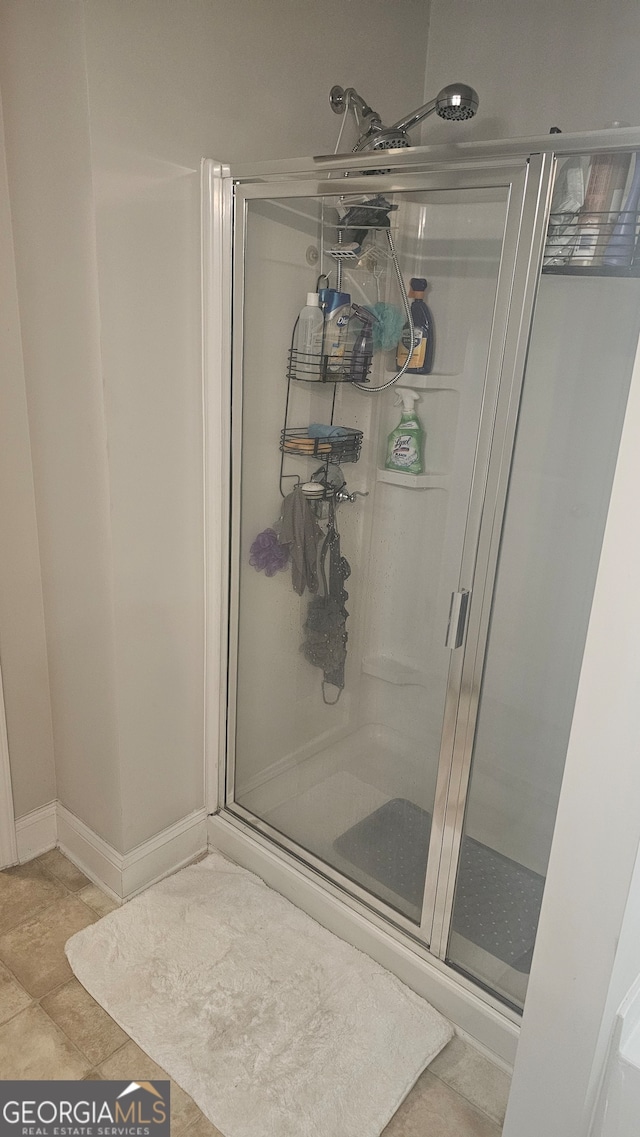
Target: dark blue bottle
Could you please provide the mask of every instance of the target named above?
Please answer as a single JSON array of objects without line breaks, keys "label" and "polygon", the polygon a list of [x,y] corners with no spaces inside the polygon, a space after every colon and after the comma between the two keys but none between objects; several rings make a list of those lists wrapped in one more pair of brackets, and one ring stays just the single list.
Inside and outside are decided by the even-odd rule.
[{"label": "dark blue bottle", "polygon": [[[408,296],[411,301],[411,312],[414,329],[414,343],[409,366],[406,373],[427,375],[432,371],[435,343],[433,314],[423,299],[428,283],[425,278],[411,278]],[[406,323],[397,349],[396,360],[397,371],[401,369],[407,358],[410,348],[410,328]]]}]

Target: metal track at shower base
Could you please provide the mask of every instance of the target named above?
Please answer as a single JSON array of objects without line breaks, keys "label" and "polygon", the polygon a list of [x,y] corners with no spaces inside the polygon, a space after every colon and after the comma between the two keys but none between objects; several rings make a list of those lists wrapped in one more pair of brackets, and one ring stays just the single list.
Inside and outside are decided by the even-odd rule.
[{"label": "metal track at shower base", "polygon": [[[434,955],[419,936],[419,928],[403,916],[318,858],[295,844],[273,827],[234,802],[211,817],[210,821],[224,823],[234,829],[248,848],[276,857],[285,870],[294,871],[300,884],[287,893],[280,882],[272,885],[315,918],[320,919],[308,905],[310,895],[302,882],[312,882],[342,908],[350,923],[355,916],[359,926],[364,922],[395,940],[402,958],[408,950],[420,969],[427,967],[456,989],[463,988],[465,1000],[474,1004],[485,1014],[489,1013],[495,1023],[516,1045],[523,1011],[508,1000],[497,996],[476,979]],[[454,1022],[510,1064],[516,1055],[509,1043],[499,1047],[453,1017]],[[261,868],[255,868],[255,855],[248,858],[246,866],[270,883]],[[326,923],[336,934],[360,947],[359,943],[350,939],[347,931]],[[393,964],[384,956],[377,960],[393,971]],[[413,986],[424,997],[433,1001],[434,996]],[[450,1011],[446,1009],[441,1012],[452,1018]],[[212,835],[212,844],[217,845],[216,838]],[[237,849],[231,854],[237,859]],[[411,983],[396,971],[405,982]],[[219,847],[226,852],[222,842]],[[359,948],[370,953],[369,948]]]},{"label": "metal track at shower base", "polygon": [[420,933],[420,926],[403,913],[309,850],[300,845],[274,826],[251,812],[237,802],[227,804],[225,813],[249,827],[251,831],[276,844],[282,852],[289,855],[300,865],[309,865],[316,879],[320,878],[325,883],[335,886],[341,896],[350,898],[369,914],[379,916],[386,926],[391,926],[427,951],[428,956],[432,954]]},{"label": "metal track at shower base", "polygon": [[430,955],[422,946],[406,936],[309,867],[303,860],[278,847],[276,843],[225,809],[208,817],[208,838],[210,846],[259,877],[267,884],[332,932],[375,960],[433,1005],[460,1030],[508,1070],[513,1068],[520,1034],[521,1015],[515,1010],[503,1004],[473,981]]}]

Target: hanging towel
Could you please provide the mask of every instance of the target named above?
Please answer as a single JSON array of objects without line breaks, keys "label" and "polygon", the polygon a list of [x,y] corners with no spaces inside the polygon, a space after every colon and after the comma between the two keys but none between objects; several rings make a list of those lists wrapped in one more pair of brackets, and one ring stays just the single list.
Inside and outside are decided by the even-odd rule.
[{"label": "hanging towel", "polygon": [[284,500],[280,520],[277,526],[277,530],[280,543],[288,545],[290,550],[292,566],[292,584],[296,593],[302,595],[306,587],[312,594],[318,591],[318,553],[323,537],[322,531],[318,525],[309,501],[303,495],[299,485]]},{"label": "hanging towel", "polygon": [[[334,503],[330,501],[327,533],[320,555],[320,568],[323,580],[323,595],[315,597],[309,602],[307,618],[304,627],[305,639],[300,649],[311,664],[323,670],[323,700],[328,706],[337,703],[345,683],[345,665],[347,653],[347,638],[346,623],[348,612],[345,606],[348,596],[344,584],[351,572],[349,563],[341,553],[340,539],[336,524]],[[326,684],[337,688],[337,695],[331,700],[327,697]],[[327,581],[325,562],[327,550],[329,554],[329,576]]]}]

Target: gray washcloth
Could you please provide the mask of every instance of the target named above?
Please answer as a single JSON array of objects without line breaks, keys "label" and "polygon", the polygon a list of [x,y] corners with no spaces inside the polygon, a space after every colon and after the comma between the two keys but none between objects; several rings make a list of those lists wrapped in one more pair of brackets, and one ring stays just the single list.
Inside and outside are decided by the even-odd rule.
[{"label": "gray washcloth", "polygon": [[284,499],[279,523],[276,527],[280,543],[289,545],[292,564],[292,585],[297,594],[302,595],[305,587],[313,593],[318,592],[318,572],[317,567],[319,547],[324,535],[317,523],[309,502],[304,496],[299,486]]}]

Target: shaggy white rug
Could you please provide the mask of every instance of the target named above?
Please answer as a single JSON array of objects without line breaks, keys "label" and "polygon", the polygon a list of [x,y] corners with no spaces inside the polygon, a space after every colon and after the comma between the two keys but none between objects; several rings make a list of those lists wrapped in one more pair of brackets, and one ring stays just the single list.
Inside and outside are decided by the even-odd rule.
[{"label": "shaggy white rug", "polygon": [[65,947],[72,968],[81,983],[121,1026],[188,1093],[226,1137],[378,1137],[423,1069],[452,1037],[452,1027],[433,1008],[374,961],[330,933],[255,876],[214,853],[200,863],[184,869],[72,937]]}]

